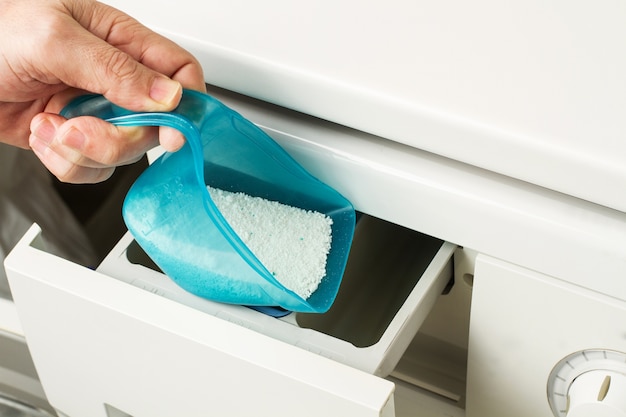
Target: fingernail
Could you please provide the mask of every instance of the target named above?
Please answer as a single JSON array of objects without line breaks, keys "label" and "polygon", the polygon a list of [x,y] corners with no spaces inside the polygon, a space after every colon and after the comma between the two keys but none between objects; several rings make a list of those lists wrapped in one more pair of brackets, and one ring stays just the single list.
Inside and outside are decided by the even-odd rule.
[{"label": "fingernail", "polygon": [[158,103],[171,107],[177,104],[177,100],[181,91],[181,85],[177,82],[165,77],[159,77],[154,80],[149,93],[151,98]]},{"label": "fingernail", "polygon": [[32,135],[36,137],[40,141],[48,145],[52,142],[56,134],[56,128],[49,120],[44,118],[32,129]]},{"label": "fingernail", "polygon": [[86,139],[83,133],[79,130],[72,126],[65,134],[61,139],[61,142],[65,145],[76,150],[82,150],[84,146]]}]

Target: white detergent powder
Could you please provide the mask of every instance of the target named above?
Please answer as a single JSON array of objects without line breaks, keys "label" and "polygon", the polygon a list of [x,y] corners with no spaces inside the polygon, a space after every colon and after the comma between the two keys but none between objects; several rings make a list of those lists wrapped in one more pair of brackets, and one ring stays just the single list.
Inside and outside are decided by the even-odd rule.
[{"label": "white detergent powder", "polygon": [[326,273],[326,261],[331,245],[331,218],[319,212],[309,211],[241,193],[234,193],[211,187],[207,187],[212,199],[231,227],[265,267],[284,286],[306,299],[315,291]]}]

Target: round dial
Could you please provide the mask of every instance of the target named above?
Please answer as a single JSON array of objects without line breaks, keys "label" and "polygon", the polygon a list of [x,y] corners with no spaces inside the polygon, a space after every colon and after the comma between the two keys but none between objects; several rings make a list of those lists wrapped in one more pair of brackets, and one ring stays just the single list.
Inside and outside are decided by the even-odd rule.
[{"label": "round dial", "polygon": [[547,390],[548,398],[554,417],[609,417],[626,417],[626,353],[611,350],[593,349],[574,353],[561,360],[554,368],[549,376]]}]

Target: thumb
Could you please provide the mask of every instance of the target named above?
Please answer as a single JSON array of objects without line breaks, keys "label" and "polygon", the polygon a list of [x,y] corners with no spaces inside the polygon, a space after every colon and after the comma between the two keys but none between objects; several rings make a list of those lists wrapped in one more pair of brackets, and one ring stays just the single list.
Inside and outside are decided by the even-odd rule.
[{"label": "thumb", "polygon": [[[114,103],[133,111],[169,111],[176,107],[182,95],[182,87],[180,83],[147,67],[128,54],[88,31],[71,18],[64,27],[63,33],[56,33],[66,42],[71,39],[72,46],[68,47],[58,48],[55,58],[48,62],[51,70],[62,82],[73,87],[101,94]],[[67,65],[73,61],[75,65]]]}]

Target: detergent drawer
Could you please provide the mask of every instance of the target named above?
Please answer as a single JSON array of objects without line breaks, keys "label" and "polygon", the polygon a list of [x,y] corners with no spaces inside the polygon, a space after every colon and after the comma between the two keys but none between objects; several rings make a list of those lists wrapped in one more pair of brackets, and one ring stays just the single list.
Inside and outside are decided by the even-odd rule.
[{"label": "detergent drawer", "polygon": [[292,313],[278,319],[246,307],[213,302],[188,293],[159,271],[128,232],[99,267],[98,271],[142,289],[258,332],[378,376],[389,375],[413,338],[438,297],[453,277],[452,256],[456,246],[440,240],[368,215],[360,215],[356,225],[354,239],[338,295],[330,310],[325,314],[305,313]]},{"label": "detergent drawer", "polygon": [[[50,403],[60,414],[70,416],[140,416],[151,417],[178,415],[308,415],[395,416],[394,383],[371,373],[384,374],[398,360],[390,359],[380,351],[389,348],[399,358],[419,326],[422,314],[414,303],[425,302],[422,295],[409,291],[386,327],[375,336],[369,335],[365,338],[376,343],[360,348],[341,330],[334,330],[309,318],[290,315],[278,320],[245,307],[222,305],[206,309],[207,300],[181,300],[161,289],[144,286],[145,279],[170,280],[152,268],[128,260],[128,248],[134,240],[128,235],[123,238],[97,272],[47,253],[42,246],[39,227],[34,225],[6,259],[6,266],[16,305],[34,362]],[[432,303],[447,281],[453,245],[438,241],[439,246],[415,288],[431,295]],[[370,219],[358,225],[359,233],[375,237],[378,221]],[[346,360],[354,354],[361,365],[355,365]],[[110,274],[112,268],[123,274],[124,280]],[[419,282],[431,282],[427,290],[420,290]],[[393,338],[406,339],[406,343],[392,344]],[[363,317],[365,323],[373,317]]]}]

